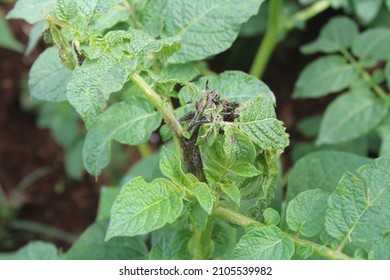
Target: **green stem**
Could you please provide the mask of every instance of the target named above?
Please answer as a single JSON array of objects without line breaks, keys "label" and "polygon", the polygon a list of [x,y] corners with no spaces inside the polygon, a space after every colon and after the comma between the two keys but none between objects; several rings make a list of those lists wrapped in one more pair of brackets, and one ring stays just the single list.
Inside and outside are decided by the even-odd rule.
[{"label": "green stem", "polygon": [[[309,245],[313,248],[314,254],[323,258],[328,259],[339,259],[346,260],[350,259],[350,257],[337,250],[332,249],[307,240],[302,239],[292,234],[284,233],[286,235],[291,238],[296,246]],[[259,226],[267,226],[261,223],[246,216],[233,210],[220,205],[213,210],[212,215],[222,218],[230,222],[240,226],[245,227],[250,224],[255,224]]]},{"label": "green stem", "polygon": [[284,26],[285,30],[289,30],[293,29],[296,25],[296,24],[300,22],[304,22],[314,17],[327,9],[331,6],[331,0],[322,0],[316,2],[303,10],[298,12],[285,21]]},{"label": "green stem", "polygon": [[261,78],[264,72],[266,66],[270,58],[277,43],[280,30],[280,17],[282,4],[282,0],[270,0],[268,11],[268,27],[263,40],[262,41],[260,47],[257,52],[249,73],[254,76]]},{"label": "green stem", "polygon": [[372,88],[376,94],[390,105],[390,96],[379,86],[376,83],[372,78],[371,76],[358,62],[349,52],[349,51],[345,49],[341,49],[340,51],[345,58],[355,67],[361,76],[369,85]]},{"label": "green stem", "polygon": [[210,253],[210,243],[212,232],[214,226],[214,222],[210,216],[209,219],[207,223],[206,228],[204,231],[200,231],[199,229],[195,228],[195,225],[192,226],[194,227],[193,234],[189,246],[190,251],[194,260],[204,260],[209,259]]},{"label": "green stem", "polygon": [[142,158],[148,157],[149,156],[153,153],[148,144],[149,143],[144,143],[137,146],[137,147],[140,153]]},{"label": "green stem", "polygon": [[161,114],[163,118],[168,125],[173,131],[176,136],[181,140],[183,129],[179,122],[174,115],[172,111],[167,107],[165,103],[161,98],[147,82],[139,75],[139,74],[135,73],[131,76],[131,80],[139,87],[146,97],[154,106]]}]

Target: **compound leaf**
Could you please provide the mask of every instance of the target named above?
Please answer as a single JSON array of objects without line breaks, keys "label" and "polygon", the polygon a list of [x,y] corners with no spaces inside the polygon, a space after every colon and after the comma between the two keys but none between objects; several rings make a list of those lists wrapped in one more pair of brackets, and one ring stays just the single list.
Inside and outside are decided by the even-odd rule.
[{"label": "compound leaf", "polygon": [[30,71],[28,84],[31,95],[39,99],[49,101],[63,101],[67,99],[66,92],[68,82],[72,79],[72,72],[63,65],[58,55],[58,50],[54,47],[45,50],[34,63]]},{"label": "compound leaf", "polygon": [[313,42],[302,47],[301,50],[304,53],[308,54],[312,53],[319,52],[331,53],[339,51],[343,49],[348,49],[352,44],[355,39],[358,35],[358,28],[354,21],[347,17],[340,16],[338,17],[333,17],[321,30],[319,37]]},{"label": "compound leaf", "polygon": [[341,95],[334,100],[327,108],[321,124],[319,135],[317,140],[317,144],[332,144],[344,142],[358,138],[374,129],[388,113],[388,107],[382,99],[376,97],[368,91],[354,94],[348,93]]},{"label": "compound leaf", "polygon": [[379,158],[370,165],[365,165],[361,167],[354,172],[346,172],[340,181],[336,189],[330,196],[328,200],[328,207],[326,211],[325,224],[327,231],[331,236],[340,240],[343,246],[349,241],[370,244],[374,241],[379,241],[383,239],[385,234],[390,233],[390,213],[387,208],[390,202],[390,159],[386,158]]},{"label": "compound leaf", "polygon": [[338,55],[327,56],[322,57],[309,64],[301,73],[295,85],[293,96],[296,98],[317,98],[343,89],[350,85],[356,73],[355,69],[352,65],[348,64],[344,58]]},{"label": "compound leaf", "polygon": [[257,227],[253,226],[247,232],[239,241],[234,251],[233,256],[234,259],[245,260],[290,260],[294,253],[294,242],[288,237],[284,236],[282,231],[278,227],[274,226]]},{"label": "compound leaf", "polygon": [[175,63],[184,63],[190,61],[199,60],[221,52],[229,48],[239,33],[240,25],[248,20],[252,15],[256,14],[262,1],[256,0],[238,1],[240,0],[213,0],[207,1],[175,0],[169,0],[166,6],[164,14],[165,26],[165,34],[169,36],[181,36],[183,44],[181,49],[170,58],[170,62]]},{"label": "compound leaf", "polygon": [[112,106],[104,113],[96,124],[89,129],[85,141],[83,152],[84,165],[89,173],[96,176],[100,174],[101,170],[108,164],[110,157],[110,143],[113,139],[123,144],[134,145],[144,143],[148,140],[151,134],[161,124],[161,115],[151,109],[149,105],[144,102],[129,101],[117,103]]},{"label": "compound leaf", "polygon": [[372,163],[371,159],[344,152],[336,151],[318,151],[310,154],[300,159],[295,165],[288,178],[287,199],[285,200],[289,201],[295,197],[301,192],[317,188],[330,193],[334,190],[343,174],[348,171],[352,171],[365,164]]},{"label": "compound leaf", "polygon": [[142,237],[120,237],[114,238],[105,243],[104,239],[108,225],[108,219],[96,222],[87,228],[87,229],[66,253],[65,255],[65,259],[78,260],[139,260],[147,258],[148,251],[145,243]]},{"label": "compound leaf", "polygon": [[110,223],[107,231],[106,240],[107,241],[116,236],[134,236],[148,233],[161,227],[168,223],[174,222],[180,216],[183,206],[183,201],[184,193],[177,188],[173,183],[165,179],[159,178],[154,180],[150,183],[145,182],[142,177],[137,177],[124,185],[121,190],[112,207]]},{"label": "compound leaf", "polygon": [[299,194],[293,199],[289,203],[287,207],[286,214],[286,221],[288,226],[291,230],[300,234],[306,237],[310,237],[314,236],[320,232],[323,226],[325,218],[326,203],[329,193],[323,191],[319,189],[305,191]]}]

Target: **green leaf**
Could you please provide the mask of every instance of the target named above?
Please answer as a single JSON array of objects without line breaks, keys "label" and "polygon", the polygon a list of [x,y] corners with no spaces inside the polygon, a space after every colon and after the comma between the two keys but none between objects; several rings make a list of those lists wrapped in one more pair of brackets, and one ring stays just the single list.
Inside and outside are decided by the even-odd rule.
[{"label": "green leaf", "polygon": [[372,59],[376,61],[381,60],[386,60],[390,58],[390,55],[387,47],[390,43],[390,31],[388,28],[378,27],[377,28],[373,28],[361,33],[355,41],[352,47],[353,54],[360,58],[360,60],[367,60]]},{"label": "green leaf", "polygon": [[272,99],[265,95],[260,95],[246,103],[240,115],[238,124],[240,129],[249,137],[249,139],[262,149],[266,151],[283,151],[285,147],[287,147],[289,143],[288,135],[285,133],[285,129],[282,122],[277,120]]},{"label": "green leaf", "polygon": [[67,22],[72,22],[75,18],[78,13],[78,5],[77,0],[57,0],[56,3],[55,10],[55,14],[56,18],[62,21]]},{"label": "green leaf", "polygon": [[54,260],[61,259],[58,254],[57,248],[53,244],[45,242],[39,241],[32,241],[17,251],[12,253],[0,253],[0,260]]},{"label": "green leaf", "polygon": [[65,168],[66,173],[69,178],[80,181],[82,178],[84,174],[85,169],[84,169],[82,157],[82,152],[84,144],[84,137],[79,137],[79,139],[76,139],[74,143],[69,147],[67,148],[66,153],[64,158]]},{"label": "green leaf", "polygon": [[319,135],[317,140],[317,144],[332,144],[344,142],[355,139],[366,134],[374,129],[388,113],[388,107],[382,99],[376,97],[370,92],[362,92],[358,94],[345,93],[336,98],[327,108],[321,124]]},{"label": "green leaf", "polygon": [[387,234],[384,239],[380,240],[380,241],[375,243],[372,247],[370,252],[368,254],[368,259],[371,260],[390,260],[390,236]]},{"label": "green leaf", "polygon": [[84,165],[89,173],[93,175],[98,176],[103,168],[109,163],[110,157],[110,141],[115,140],[123,144],[136,145],[147,142],[153,131],[157,129],[161,122],[161,115],[155,111],[143,100],[135,100],[133,101],[123,102],[117,103],[112,106],[104,113],[96,124],[89,129],[85,141],[83,152]]},{"label": "green leaf", "polygon": [[96,16],[99,15],[106,13],[110,10],[112,6],[122,1],[120,0],[79,0],[77,1],[78,9],[84,17],[88,24],[93,23]]},{"label": "green leaf", "polygon": [[182,200],[184,196],[183,192],[177,189],[176,185],[165,179],[156,179],[150,183],[145,182],[141,177],[137,177],[124,185],[115,201],[111,211],[111,217],[109,226],[107,231],[106,240],[107,241],[116,236],[133,236],[148,233],[176,220],[181,213],[183,206]]},{"label": "green leaf", "polygon": [[110,214],[111,208],[114,202],[120,191],[120,187],[104,187],[104,186],[100,188],[99,200],[96,221],[100,221],[106,219],[110,217]]},{"label": "green leaf", "polygon": [[187,187],[193,183],[199,181],[195,177],[185,173],[183,170],[181,162],[178,156],[173,152],[163,147],[161,151],[160,158],[160,169],[163,175],[164,175],[171,179],[172,181],[180,186],[185,186]]},{"label": "green leaf", "polygon": [[314,251],[312,246],[311,246],[308,244],[303,244],[305,245],[300,245],[295,248],[295,252],[298,257],[303,260],[307,259],[311,256],[312,256]]},{"label": "green leaf", "polygon": [[128,69],[134,67],[129,60],[124,60],[120,62],[116,62],[105,56],[104,56],[97,60],[89,60],[87,59],[81,67],[77,67],[73,72],[73,76],[68,84],[67,91],[67,97],[69,101],[75,108],[85,122],[87,127],[90,127],[99,117],[103,112],[106,107],[107,101],[111,93],[118,91],[122,88],[126,81],[129,74]]},{"label": "green leaf", "polygon": [[390,158],[390,116],[387,116],[377,129],[379,135],[382,141],[381,144],[380,148],[379,153],[380,156],[384,156]]},{"label": "green leaf", "polygon": [[318,151],[310,154],[300,159],[294,167],[288,177],[288,181],[287,196],[286,200],[289,201],[295,197],[300,193],[309,190],[316,189],[320,189],[325,192],[332,192],[336,187],[340,179],[345,172],[354,170],[364,164],[372,163],[371,159],[344,152],[336,151]]},{"label": "green leaf", "polygon": [[277,226],[266,226],[264,227],[252,227],[239,241],[233,254],[233,259],[244,260],[290,260],[294,252],[294,244],[291,239],[283,235],[283,233]]},{"label": "green leaf", "polygon": [[189,204],[187,208],[188,214],[192,224],[195,225],[195,226],[198,230],[203,231],[205,230],[207,225],[209,213],[197,202],[194,202]]},{"label": "green leaf", "polygon": [[195,196],[201,207],[209,214],[211,214],[213,208],[214,200],[214,195],[210,187],[205,183],[201,182],[197,182],[197,183],[192,184],[188,191],[189,194]]},{"label": "green leaf", "polygon": [[1,36],[0,41],[0,47],[6,48],[17,52],[22,52],[24,48],[24,46],[19,42],[15,39],[8,26],[4,18],[3,14],[0,14],[0,32]]},{"label": "green leaf", "polygon": [[164,22],[163,21],[164,10],[165,10],[168,0],[146,0],[144,5],[138,14],[140,23],[141,22],[143,31],[154,37],[158,37],[162,31]]},{"label": "green leaf", "polygon": [[380,10],[382,6],[383,0],[352,0],[356,13],[361,20],[366,24],[370,22],[376,17]]},{"label": "green leaf", "polygon": [[74,260],[141,260],[147,258],[148,251],[146,246],[142,237],[122,237],[114,238],[106,242],[104,241],[105,235],[108,225],[108,219],[96,222],[87,228],[87,229],[66,253],[64,258]]},{"label": "green leaf", "polygon": [[66,92],[67,86],[72,77],[72,72],[63,65],[58,55],[58,51],[54,46],[45,50],[34,63],[30,71],[29,76],[28,84],[31,95],[40,100],[53,101],[63,101],[67,99]]},{"label": "green leaf", "polygon": [[7,14],[6,19],[25,19],[28,23],[33,24],[46,18],[46,16],[49,12],[54,10],[56,4],[56,0],[47,0],[43,1],[39,0],[18,0],[15,5],[13,9]]},{"label": "green leaf", "polygon": [[228,260],[232,258],[231,256],[233,252],[234,248],[236,244],[236,229],[227,224],[223,222],[216,222],[213,228],[211,238],[214,243],[214,248],[212,252],[211,259],[226,259]]},{"label": "green leaf", "polygon": [[370,165],[364,165],[352,173],[347,171],[340,181],[336,189],[330,196],[328,200],[328,207],[326,213],[325,222],[326,230],[331,236],[340,240],[342,246],[349,242],[356,242],[370,244],[374,241],[378,241],[383,239],[385,234],[390,233],[390,213],[387,208],[390,202],[390,159],[384,158],[379,158]]},{"label": "green leaf", "polygon": [[264,211],[263,215],[265,224],[272,226],[277,226],[280,222],[280,217],[279,212],[272,208],[268,208]]},{"label": "green leaf", "polygon": [[246,135],[241,132],[238,128],[229,125],[224,127],[225,139],[223,146],[224,151],[227,158],[229,160],[232,162],[240,162],[245,165],[246,163],[250,164],[254,162],[256,157],[256,150],[254,145]]},{"label": "green leaf", "polygon": [[299,194],[293,199],[289,203],[287,207],[286,214],[286,221],[289,228],[293,231],[302,235],[306,237],[311,237],[317,235],[321,230],[323,226],[325,219],[325,212],[327,204],[326,203],[329,193],[325,192],[320,189],[316,189],[303,192]]},{"label": "green leaf", "polygon": [[293,96],[295,98],[315,98],[327,95],[328,94],[339,91],[349,86],[352,82],[356,74],[356,70],[352,65],[348,64],[344,58],[338,55],[327,56],[322,57],[309,64],[301,73],[295,85]]},{"label": "green leaf", "polygon": [[[188,260],[192,258],[188,249],[188,244],[192,236],[192,232],[188,229],[182,229],[175,227],[164,227],[164,228],[152,233],[152,242],[153,242],[149,257],[150,260]],[[158,232],[158,236],[156,242],[154,239]]]},{"label": "green leaf", "polygon": [[226,183],[228,184],[221,184],[219,185],[223,193],[227,196],[235,203],[238,205],[240,204],[241,194],[240,196],[240,191],[236,185],[234,184],[230,184]]},{"label": "green leaf", "polygon": [[160,170],[159,165],[160,154],[159,152],[149,156],[141,159],[134,164],[130,169],[123,177],[121,181],[120,185],[122,185],[128,181],[132,180],[133,178],[141,176],[143,177],[145,181],[150,182],[154,179],[157,178],[163,177],[163,175]]},{"label": "green leaf", "polygon": [[42,36],[42,31],[47,23],[47,21],[46,20],[42,20],[32,26],[29,36],[29,39],[27,47],[25,51],[25,55],[27,56],[31,55],[31,54],[38,44]]},{"label": "green leaf", "polygon": [[322,116],[318,115],[314,115],[314,116],[307,117],[299,121],[298,125],[297,123],[297,128],[305,137],[312,138],[318,135],[321,121],[322,121]]},{"label": "green leaf", "polygon": [[189,63],[185,63],[187,64],[170,64],[162,69],[160,73],[160,74],[163,78],[174,79],[180,82],[183,82],[190,81],[200,74],[197,68],[195,68],[193,64]]},{"label": "green leaf", "polygon": [[205,145],[201,145],[200,148],[205,176],[210,183],[215,184],[221,183],[224,184],[236,184],[238,185],[244,181],[248,177],[253,177],[258,175],[261,173],[254,166],[250,165],[242,165],[238,163],[229,161],[227,159],[222,146],[223,144],[223,137],[219,137],[211,146]]},{"label": "green leaf", "polygon": [[[49,23],[49,27],[51,39],[57,46],[60,59],[61,59],[61,63],[67,68],[71,70],[73,70],[76,66],[76,61],[74,56],[72,47],[68,39],[65,35],[62,30],[58,29],[56,25],[50,22]],[[46,43],[47,41],[45,36],[45,38],[44,37]]]},{"label": "green leaf", "polygon": [[348,49],[352,44],[355,39],[358,35],[358,28],[354,21],[347,17],[340,16],[338,17],[332,17],[327,23],[321,30],[319,37],[313,42],[306,45],[301,48],[301,51],[306,54],[309,54],[317,52],[333,53],[344,49]]},{"label": "green leaf", "polygon": [[170,62],[175,63],[182,63],[196,60],[200,60],[219,53],[229,48],[239,33],[240,25],[248,20],[251,16],[256,14],[262,1],[256,0],[248,0],[244,2],[236,0],[212,0],[205,2],[201,1],[181,0],[169,0],[165,9],[164,15],[166,36],[181,36],[183,44],[182,48],[175,54],[171,57]]},{"label": "green leaf", "polygon": [[196,91],[192,92],[188,87],[184,87],[179,93],[179,98],[182,105],[184,105],[190,102],[194,102],[204,96],[204,92],[206,81],[209,81],[209,88],[216,91],[222,99],[225,99],[231,102],[245,102],[259,95],[269,95],[275,103],[275,96],[268,86],[257,78],[240,71],[226,71],[216,76],[206,77],[202,77],[196,84],[198,87]]}]

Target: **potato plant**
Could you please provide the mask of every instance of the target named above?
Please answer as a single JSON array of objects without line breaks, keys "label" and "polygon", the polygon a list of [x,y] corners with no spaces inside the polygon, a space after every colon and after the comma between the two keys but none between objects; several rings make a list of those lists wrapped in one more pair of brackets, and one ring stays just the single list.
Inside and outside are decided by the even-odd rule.
[{"label": "potato plant", "polygon": [[[97,220],[66,253],[58,254],[52,244],[36,242],[5,258],[26,258],[26,252],[37,252],[34,258],[95,259],[344,259],[388,259],[390,250],[390,215],[388,209],[390,198],[390,159],[384,157],[372,159],[338,151],[319,151],[302,158],[290,172],[285,200],[282,195],[280,156],[289,144],[289,137],[275,113],[275,96],[268,86],[254,76],[238,71],[226,71],[219,74],[211,74],[203,60],[229,48],[238,35],[241,25],[258,11],[263,1],[213,0],[208,1],[168,0],[123,1],[119,0],[51,0],[45,1],[19,0],[7,18],[22,18],[34,25],[44,20],[43,37],[50,46],[37,59],[30,72],[29,85],[32,96],[42,100],[70,103],[83,121],[87,130],[83,146],[83,164],[89,174],[98,177],[111,160],[111,145],[113,141],[132,146],[141,146],[148,142],[153,132],[159,131],[164,143],[159,153],[142,160],[125,176],[120,187],[102,188]],[[386,28],[361,32],[350,18],[333,18],[322,30],[319,39],[303,48],[306,53],[316,52],[337,53],[320,58],[303,71],[294,92],[294,97],[315,97],[349,88],[349,92],[336,99],[325,114],[318,139],[318,143],[335,143],[353,139],[379,128],[388,115],[389,95],[381,85],[385,75],[372,75],[366,69],[376,62],[388,59]],[[343,1],[319,1],[281,25],[278,18],[282,1],[270,1],[270,20],[274,25],[270,32],[286,31],[313,11],[319,11]],[[267,33],[259,57],[263,65],[252,67],[259,76],[277,40]]]}]

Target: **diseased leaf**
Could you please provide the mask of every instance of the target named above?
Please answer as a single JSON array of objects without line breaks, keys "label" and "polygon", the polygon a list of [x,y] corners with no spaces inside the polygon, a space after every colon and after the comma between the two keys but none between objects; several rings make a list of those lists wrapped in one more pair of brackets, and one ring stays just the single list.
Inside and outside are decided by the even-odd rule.
[{"label": "diseased leaf", "polygon": [[272,99],[265,95],[261,95],[255,98],[254,98],[244,105],[244,107],[240,115],[238,124],[240,129],[249,137],[249,139],[262,149],[266,151],[283,151],[285,147],[287,147],[289,143],[288,135],[285,133],[285,129],[282,122],[276,119],[276,116]]},{"label": "diseased leaf", "polygon": [[108,219],[96,222],[87,228],[87,229],[66,253],[65,255],[65,259],[76,260],[141,260],[147,258],[148,251],[145,243],[142,237],[120,237],[114,238],[105,243],[104,239],[108,225]]},{"label": "diseased leaf", "polygon": [[223,144],[223,148],[225,152],[227,159],[233,162],[240,162],[244,164],[246,163],[250,164],[254,162],[256,157],[256,150],[254,145],[246,135],[241,132],[238,128],[231,126],[225,126],[224,129],[225,136],[225,140]]},{"label": "diseased leaf", "polygon": [[316,189],[320,189],[325,192],[333,192],[343,174],[348,171],[352,171],[365,164],[372,163],[371,159],[344,152],[336,151],[320,151],[318,152],[311,153],[298,161],[291,172],[288,177],[288,184],[286,201],[289,201],[295,197],[300,193],[309,190]]},{"label": "diseased leaf", "polygon": [[390,55],[387,47],[390,43],[390,31],[388,28],[378,27],[376,28],[372,28],[360,34],[353,44],[352,48],[353,54],[360,58],[360,60],[365,60],[374,59],[375,61],[382,60],[386,60],[390,58]]},{"label": "diseased leaf", "polygon": [[93,175],[98,176],[103,168],[107,165],[110,159],[110,141],[115,140],[123,144],[136,145],[147,142],[152,132],[157,129],[161,122],[161,118],[160,114],[153,110],[150,105],[142,101],[129,101],[117,103],[110,107],[101,117],[97,123],[88,130],[83,151],[83,157],[84,165],[89,173]]},{"label": "diseased leaf", "polygon": [[38,0],[18,0],[15,5],[13,9],[7,14],[6,19],[25,19],[28,23],[33,24],[38,22],[46,18],[46,16],[49,12],[54,10],[56,4],[56,0],[44,0],[46,1]]},{"label": "diseased leaf", "polygon": [[266,84],[258,79],[243,72],[237,71],[225,71],[217,76],[205,77],[200,78],[196,84],[198,87],[194,92],[188,87],[183,87],[179,93],[179,98],[182,105],[184,105],[190,102],[194,102],[204,96],[204,92],[206,81],[208,81],[209,88],[216,91],[222,99],[225,99],[231,102],[245,102],[259,95],[269,95],[275,103],[275,97],[273,93]]},{"label": "diseased leaf", "polygon": [[289,203],[287,207],[286,214],[286,221],[289,228],[293,231],[302,235],[306,237],[311,237],[316,235],[322,230],[325,219],[325,212],[327,204],[326,203],[329,193],[324,191],[320,189],[314,189],[303,192],[299,194],[293,199]]},{"label": "diseased leaf", "polygon": [[390,202],[390,159],[386,158],[379,158],[370,165],[365,165],[361,167],[354,172],[346,172],[340,181],[336,189],[330,196],[328,200],[328,207],[326,211],[325,224],[327,232],[333,237],[341,241],[342,245],[352,242],[356,242],[370,244],[374,241],[379,241],[383,239],[385,234],[390,233],[390,213],[387,208]]},{"label": "diseased leaf", "polygon": [[294,242],[288,237],[284,236],[282,231],[278,227],[274,226],[256,227],[254,226],[240,239],[234,251],[233,256],[234,259],[243,260],[290,260],[294,252]]},{"label": "diseased leaf", "polygon": [[356,70],[352,65],[348,64],[344,58],[338,55],[331,55],[322,57],[309,64],[301,73],[295,85],[293,96],[295,98],[315,98],[327,95],[328,94],[339,91],[349,86],[352,82],[356,74]]},{"label": "diseased leaf", "polygon": [[371,92],[361,92],[358,94],[354,94],[348,93],[341,95],[332,102],[327,108],[321,124],[319,135],[317,140],[317,144],[332,144],[344,142],[355,139],[366,134],[378,126],[381,121],[387,114],[389,109],[385,102],[380,98],[375,97]]},{"label": "diseased leaf", "polygon": [[168,223],[174,222],[180,216],[183,206],[183,201],[184,193],[168,180],[159,178],[154,180],[150,183],[145,182],[141,177],[137,177],[124,185],[114,203],[111,212],[111,217],[105,240],[107,241],[116,236],[134,236],[148,233],[161,227]]},{"label": "diseased leaf", "polygon": [[338,17],[332,17],[327,23],[321,30],[319,37],[313,42],[303,46],[301,49],[302,53],[309,54],[319,52],[331,53],[339,51],[343,49],[348,49],[352,44],[355,39],[358,35],[358,28],[354,21],[347,17],[340,16]]},{"label": "diseased leaf", "polygon": [[134,69],[133,60],[124,60],[120,62],[117,62],[105,56],[104,56],[97,60],[89,60],[87,59],[81,67],[77,67],[73,72],[73,76],[68,84],[67,91],[67,98],[72,105],[80,115],[86,124],[87,127],[91,127],[101,115],[106,107],[108,99],[111,93],[118,91],[122,88],[126,81],[129,74],[129,68]]},{"label": "diseased leaf", "polygon": [[279,212],[272,208],[268,208],[264,211],[263,215],[265,224],[272,226],[271,225],[277,226],[280,222],[280,217]]},{"label": "diseased leaf", "polygon": [[31,95],[40,100],[53,101],[63,101],[67,99],[66,93],[67,85],[72,77],[72,72],[62,64],[59,58],[57,49],[54,46],[44,51],[35,62],[30,71],[28,83]]},{"label": "diseased leaf", "polygon": [[366,24],[370,22],[376,17],[380,10],[382,6],[383,0],[352,0],[356,13],[361,20]]},{"label": "diseased leaf", "polygon": [[181,49],[169,59],[171,63],[183,63],[191,61],[203,59],[207,57],[221,52],[229,48],[238,35],[241,24],[245,22],[253,15],[257,13],[260,5],[263,1],[255,0],[240,1],[236,0],[213,0],[207,1],[175,0],[168,0],[163,17],[165,21],[165,34],[168,36],[181,36],[183,44]]},{"label": "diseased leaf", "polygon": [[0,260],[57,260],[62,258],[62,256],[59,256],[57,249],[53,244],[45,242],[39,241],[32,241],[15,252],[9,253],[0,253]]}]

